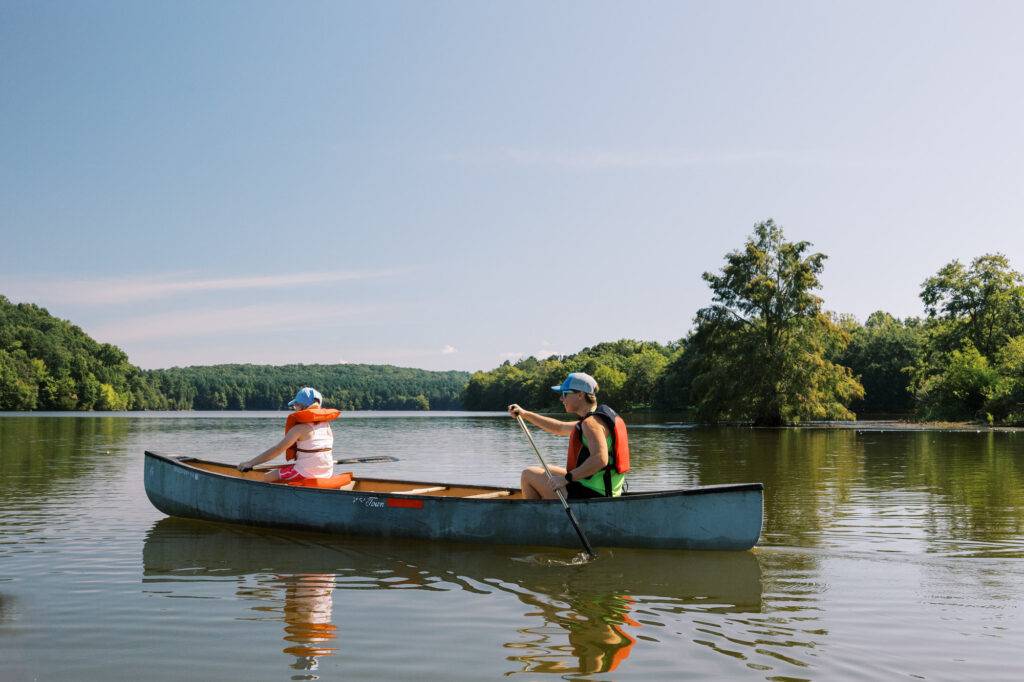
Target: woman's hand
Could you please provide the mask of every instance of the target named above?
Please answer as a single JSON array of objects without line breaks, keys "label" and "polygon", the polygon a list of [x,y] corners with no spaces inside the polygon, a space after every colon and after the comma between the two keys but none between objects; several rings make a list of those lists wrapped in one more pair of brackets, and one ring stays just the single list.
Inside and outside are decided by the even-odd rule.
[{"label": "woman's hand", "polygon": [[509,413],[512,417],[519,417],[525,414],[527,411],[522,408],[517,404],[510,404],[507,409]]},{"label": "woman's hand", "polygon": [[252,470],[253,466],[250,459],[238,464],[236,468],[241,472],[246,472]]}]

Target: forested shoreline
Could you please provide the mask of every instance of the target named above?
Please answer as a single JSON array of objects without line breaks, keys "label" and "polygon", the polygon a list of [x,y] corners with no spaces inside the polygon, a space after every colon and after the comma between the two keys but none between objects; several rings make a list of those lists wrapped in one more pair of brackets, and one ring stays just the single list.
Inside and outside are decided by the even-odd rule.
[{"label": "forested shoreline", "polygon": [[28,303],[14,304],[0,295],[0,410],[201,410],[244,409],[283,410],[299,386],[314,385],[324,394],[327,403],[342,409],[413,410],[436,410],[461,409],[461,396],[469,375],[465,371],[438,372],[385,365],[297,365],[275,366],[239,364],[144,370],[131,364],[126,354],[114,345],[98,343],[72,323],[51,316],[44,308]]},{"label": "forested shoreline", "polygon": [[557,397],[549,389],[570,371],[586,371],[598,379],[601,400],[623,411],[648,409],[678,413],[701,423],[745,423],[774,426],[812,420],[850,420],[860,415],[895,416],[918,420],[975,421],[1006,425],[1024,425],[1024,279],[1000,253],[975,257],[969,265],[953,260],[921,284],[922,316],[901,319],[879,309],[864,322],[823,309],[823,300],[815,294],[827,255],[809,252],[809,241],[786,242],[782,228],[770,220],[758,225],[742,247],[727,254],[721,271],[702,275],[711,291],[711,303],[697,312],[690,334],[667,344],[627,339],[595,345],[572,355],[542,359],[531,357],[471,375],[464,399],[466,410],[499,409],[513,401],[539,409],[557,409]]},{"label": "forested shoreline", "polygon": [[782,228],[770,220],[759,224],[741,248],[726,254],[721,271],[702,274],[711,294],[710,304],[698,311],[689,334],[669,343],[627,339],[602,342],[571,355],[523,359],[480,372],[438,372],[385,365],[296,365],[276,366],[237,364],[149,370],[139,370],[117,346],[96,342],[76,326],[31,303],[14,304],[0,295],[0,410],[281,410],[299,385],[314,385],[325,394],[326,403],[344,409],[435,409],[502,410],[513,401],[539,410],[558,410],[557,397],[550,389],[572,371],[586,371],[598,379],[601,400],[622,411],[653,410],[670,412],[703,423],[749,423],[766,426],[883,415],[922,420],[972,420],[1005,425],[1024,425],[1024,279],[1000,253],[975,257],[969,265],[953,260],[921,284],[922,316],[901,319],[879,309],[864,322],[826,310],[816,292],[827,255],[811,252],[809,241],[787,242]]},{"label": "forested shoreline", "polygon": [[232,364],[144,371],[144,376],[168,402],[163,409],[236,410],[282,410],[299,386],[315,386],[324,396],[325,404],[347,410],[453,410],[462,408],[462,393],[468,379],[469,373],[457,371],[440,372],[383,365],[340,364],[336,365],[291,365],[279,366]]}]

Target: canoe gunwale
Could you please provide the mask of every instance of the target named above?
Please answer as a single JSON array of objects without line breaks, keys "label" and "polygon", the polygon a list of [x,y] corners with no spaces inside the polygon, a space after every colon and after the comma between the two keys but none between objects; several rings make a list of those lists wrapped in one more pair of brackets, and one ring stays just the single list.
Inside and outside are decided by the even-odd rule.
[{"label": "canoe gunwale", "polygon": [[[737,483],[733,484],[716,484],[683,489],[637,492],[627,492],[617,498],[588,498],[571,500],[572,506],[612,503],[626,499],[635,500],[674,496],[686,496],[747,491],[763,491],[764,487],[762,483]],[[184,455],[174,456],[146,450],[145,455],[201,474],[238,482],[260,486],[277,486],[277,484],[225,475],[218,472],[191,466],[192,462],[228,467],[234,467],[231,463],[218,462]],[[361,478],[362,480],[385,481],[403,485],[464,487],[477,488],[488,491],[503,491],[518,492],[519,488],[478,484],[465,484],[430,481],[413,481],[398,479]],[[454,499],[478,502],[560,504],[559,500],[532,500],[500,498],[476,498],[455,496],[448,498],[441,498],[425,495],[406,495],[401,496],[410,499]],[[328,494],[371,495],[385,497],[394,496],[394,492],[376,491],[337,490],[290,486],[290,490],[314,494]]]},{"label": "canoe gunwale", "polygon": [[[579,538],[565,521],[560,501],[404,494],[399,490],[335,490],[278,485],[229,473],[236,465],[211,462],[188,456],[171,456],[145,451],[145,493],[155,507],[169,516],[337,534],[499,544],[572,547],[578,549]],[[675,490],[634,493],[619,497],[574,500],[570,503],[594,546],[697,550],[748,550],[756,544],[763,526],[763,485],[756,482]],[[421,488],[431,482],[365,478],[361,479]],[[506,487],[467,485],[462,490],[511,490]]]}]

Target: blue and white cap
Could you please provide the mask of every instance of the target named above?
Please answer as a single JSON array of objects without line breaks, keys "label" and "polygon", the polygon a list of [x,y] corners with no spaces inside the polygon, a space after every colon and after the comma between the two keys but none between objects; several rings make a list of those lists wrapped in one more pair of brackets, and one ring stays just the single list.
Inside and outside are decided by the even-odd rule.
[{"label": "blue and white cap", "polygon": [[321,393],[315,389],[310,387],[304,387],[299,389],[294,398],[286,405],[289,407],[299,404],[307,407],[317,402],[322,403],[323,397]]},{"label": "blue and white cap", "polygon": [[561,385],[551,386],[552,390],[560,393],[564,393],[568,391],[577,391],[590,394],[596,393],[598,389],[598,385],[595,379],[588,374],[580,372],[573,372],[568,375]]}]

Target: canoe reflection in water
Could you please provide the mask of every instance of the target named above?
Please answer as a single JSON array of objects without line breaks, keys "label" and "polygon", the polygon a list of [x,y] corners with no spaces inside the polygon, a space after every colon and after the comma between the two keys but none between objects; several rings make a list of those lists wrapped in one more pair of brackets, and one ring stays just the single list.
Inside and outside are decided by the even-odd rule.
[{"label": "canoe reflection in water", "polygon": [[[521,614],[527,621],[514,625],[503,639],[504,658],[516,667],[507,674],[524,672],[557,674],[609,672],[621,667],[643,639],[658,642],[657,621],[672,613],[752,613],[761,611],[761,573],[757,559],[751,552],[699,552],[615,549],[603,551],[600,559],[580,565],[569,564],[566,551],[523,547],[344,537],[278,531],[165,517],[150,529],[143,548],[144,581],[160,582],[169,578],[187,589],[189,575],[256,577],[258,587],[241,587],[240,596],[258,599],[259,621],[269,617],[282,621],[292,668],[315,670],[324,656],[344,655],[344,621],[338,622],[331,610],[336,591],[377,589],[460,590],[472,597],[497,592],[513,595],[528,608]],[[336,616],[353,616],[350,608]]]}]

